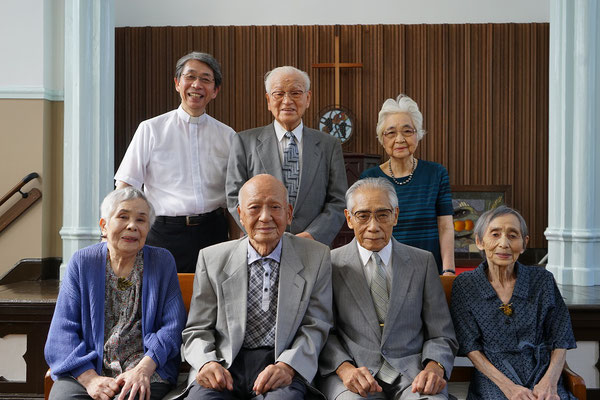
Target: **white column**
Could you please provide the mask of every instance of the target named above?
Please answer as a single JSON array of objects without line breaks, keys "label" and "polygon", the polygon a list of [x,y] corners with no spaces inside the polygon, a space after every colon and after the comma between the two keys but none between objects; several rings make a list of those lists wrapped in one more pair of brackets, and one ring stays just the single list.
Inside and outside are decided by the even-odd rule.
[{"label": "white column", "polygon": [[596,0],[550,0],[550,53],[549,130],[549,225],[545,232],[548,242],[549,256],[547,268],[552,272],[559,283],[585,286],[600,285],[600,83],[600,3]]},{"label": "white column", "polygon": [[64,92],[64,185],[63,226],[60,232],[63,242],[63,264],[61,268],[61,278],[65,271],[67,262],[76,250],[99,241],[100,233],[98,225],[100,204],[105,195],[113,188],[114,108],[114,0],[65,0],[65,61]]}]

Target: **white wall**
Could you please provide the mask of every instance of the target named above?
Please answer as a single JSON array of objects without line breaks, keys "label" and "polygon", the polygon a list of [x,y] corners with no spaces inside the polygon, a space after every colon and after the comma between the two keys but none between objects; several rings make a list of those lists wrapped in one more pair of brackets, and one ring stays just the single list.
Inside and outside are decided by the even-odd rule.
[{"label": "white wall", "polygon": [[314,0],[292,1],[268,0],[224,0],[218,1],[196,0],[115,0],[116,26],[149,26],[260,25],[321,25],[344,24],[382,24],[493,23],[513,22],[518,23],[549,21],[549,0],[370,0]]},{"label": "white wall", "polygon": [[63,82],[64,0],[1,0],[0,5],[0,54],[2,58],[0,65],[0,98],[45,98],[51,100],[61,100]]},{"label": "white wall", "polygon": [[0,53],[2,57],[0,64],[0,98],[26,98],[35,99],[62,100],[63,73],[64,23],[64,0],[3,0],[0,4]]},{"label": "white wall", "polygon": [[0,64],[0,87],[22,86],[39,87],[43,86],[43,35],[44,23],[43,19],[44,9],[43,0],[3,0],[0,9],[0,52],[3,60]]}]

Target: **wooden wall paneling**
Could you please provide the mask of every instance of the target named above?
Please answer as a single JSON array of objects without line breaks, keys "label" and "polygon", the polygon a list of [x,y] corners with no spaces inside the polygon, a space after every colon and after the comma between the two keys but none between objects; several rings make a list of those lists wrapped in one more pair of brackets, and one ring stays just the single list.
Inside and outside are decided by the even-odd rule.
[{"label": "wooden wall paneling", "polygon": [[481,40],[479,54],[479,58],[481,62],[479,69],[481,72],[481,81],[479,87],[480,105],[478,117],[479,128],[483,134],[483,142],[481,146],[482,154],[490,155],[485,157],[484,182],[489,183],[493,182],[492,171],[492,165],[494,160],[492,144],[491,119],[490,107],[491,107],[490,95],[491,63],[490,57],[491,39],[491,24],[480,25],[480,32]]},{"label": "wooden wall paneling", "polygon": [[[361,113],[356,115],[359,126],[357,136],[354,140],[356,146],[349,151],[380,155],[383,162],[386,158],[376,135],[376,126],[378,118],[378,113],[385,99],[393,96],[392,92],[398,92],[402,90],[400,85],[395,78],[401,71],[403,65],[401,61],[403,50],[402,43],[396,26],[386,25],[368,25],[362,31],[362,40],[364,44],[362,55],[363,66],[362,71],[364,78],[361,84],[361,89],[364,94],[362,101]],[[374,85],[374,81],[379,83]]]},{"label": "wooden wall paneling", "polygon": [[[378,111],[385,99],[405,92],[418,102],[424,115],[424,128],[429,132],[419,146],[418,157],[443,163],[449,170],[451,183],[461,185],[508,184],[513,186],[513,205],[522,211],[531,228],[531,247],[546,247],[543,232],[547,223],[548,101],[548,24],[453,24],[447,25],[363,25],[341,26],[341,62],[362,62],[363,68],[341,70],[341,104],[351,109],[356,118],[355,135],[343,148],[345,152],[377,154],[387,158],[375,135]],[[200,27],[167,27],[117,28],[115,36],[115,169],[118,165],[140,121],[176,108],[180,101],[173,85],[174,64],[180,56],[192,50],[204,51],[215,55],[222,65],[224,81],[217,99],[208,104],[208,113],[239,131],[271,122],[272,117],[266,106],[262,81],[264,73],[276,66],[290,64],[307,71],[311,77],[313,97],[305,119],[306,125],[315,127],[318,111],[334,102],[334,69],[312,69],[313,63],[334,61],[334,26],[204,26]]]}]

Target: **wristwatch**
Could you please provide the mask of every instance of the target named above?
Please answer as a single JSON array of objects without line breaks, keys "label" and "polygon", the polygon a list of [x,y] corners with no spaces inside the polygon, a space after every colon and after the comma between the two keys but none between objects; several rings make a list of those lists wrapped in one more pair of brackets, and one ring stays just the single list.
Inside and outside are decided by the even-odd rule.
[{"label": "wristwatch", "polygon": [[430,360],[436,363],[442,370],[443,372],[443,376],[445,380],[446,378],[446,371],[444,367],[440,362],[434,360]]},{"label": "wristwatch", "polygon": [[442,274],[449,272],[453,274],[455,274],[455,270],[453,269],[443,269]]}]

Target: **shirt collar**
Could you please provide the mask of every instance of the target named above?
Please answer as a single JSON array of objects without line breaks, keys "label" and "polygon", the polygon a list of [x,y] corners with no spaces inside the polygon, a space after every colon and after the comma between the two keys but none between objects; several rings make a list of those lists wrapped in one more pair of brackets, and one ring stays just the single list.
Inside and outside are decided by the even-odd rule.
[{"label": "shirt collar", "polygon": [[202,122],[203,122],[206,117],[206,112],[205,112],[201,115],[197,117],[194,117],[188,114],[182,107],[182,105],[180,105],[177,110],[177,115],[185,122],[194,124],[198,124]]},{"label": "shirt collar", "polygon": [[[282,140],[285,135],[286,131],[276,119],[274,122],[274,126],[276,135],[279,142]],[[300,123],[292,132],[296,139],[298,143],[300,143],[302,139],[303,128],[303,124],[302,119]]]},{"label": "shirt collar", "polygon": [[248,241],[248,253],[247,257],[248,259],[247,263],[250,265],[258,260],[263,259],[267,259],[268,258],[280,263],[281,257],[282,243],[282,239],[280,239],[276,247],[271,253],[264,257],[259,254],[251,245],[250,241]]},{"label": "shirt collar", "polygon": [[[390,240],[387,245],[378,252],[381,259],[386,267],[388,265],[390,260],[392,247],[392,241]],[[373,251],[368,250],[361,246],[357,240],[356,242],[361,260],[364,267],[367,263],[371,257]]]}]

